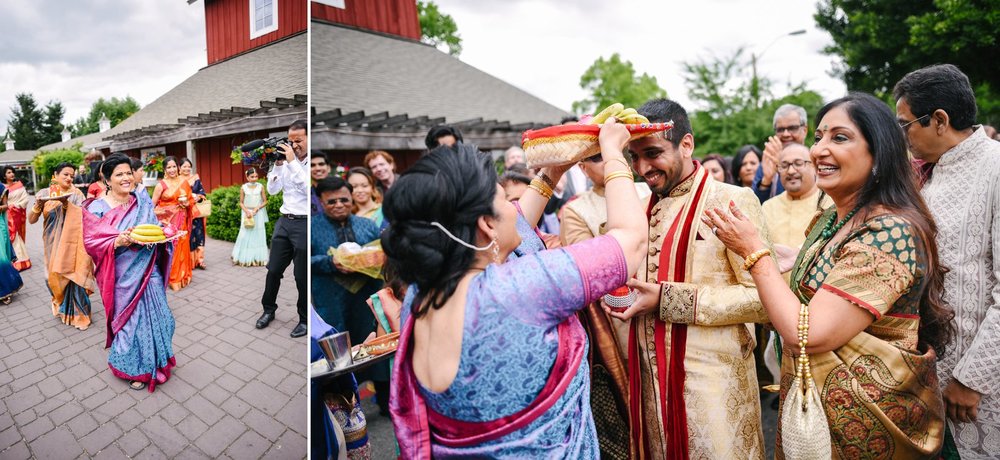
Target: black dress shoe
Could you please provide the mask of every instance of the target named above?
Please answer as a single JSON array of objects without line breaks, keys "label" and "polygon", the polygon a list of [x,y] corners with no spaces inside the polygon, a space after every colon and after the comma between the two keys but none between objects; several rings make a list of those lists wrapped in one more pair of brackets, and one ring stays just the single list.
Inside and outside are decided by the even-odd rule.
[{"label": "black dress shoe", "polygon": [[293,338],[297,338],[306,335],[307,331],[307,327],[306,323],[298,323],[295,328],[291,331],[290,336]]},{"label": "black dress shoe", "polygon": [[262,329],[268,326],[271,321],[275,319],[275,315],[272,313],[264,312],[257,321],[256,326],[257,329]]}]

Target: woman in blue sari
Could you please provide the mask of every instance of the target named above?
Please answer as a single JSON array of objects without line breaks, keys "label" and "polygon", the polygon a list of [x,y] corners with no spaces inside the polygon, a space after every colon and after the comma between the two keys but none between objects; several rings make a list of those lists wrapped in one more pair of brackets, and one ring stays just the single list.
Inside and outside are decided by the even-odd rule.
[{"label": "woman in blue sari", "polygon": [[7,189],[0,183],[0,302],[4,305],[10,304],[13,294],[23,286],[23,281],[18,272],[13,265],[14,254],[13,247],[10,241],[8,230],[7,218]]},{"label": "woman in blue sari", "polygon": [[560,249],[546,250],[531,223],[538,221],[555,185],[569,165],[546,168],[519,201],[520,210],[506,200],[491,159],[469,145],[439,146],[415,164],[390,187],[383,209],[390,225],[381,238],[390,266],[402,281],[410,283],[402,309],[402,320],[389,403],[402,458],[600,458],[596,428],[591,413],[587,336],[575,313],[628,281],[641,264],[647,245],[647,225],[622,150],[630,135],[624,126],[611,121],[601,127],[600,142],[605,166],[608,219],[606,235]]},{"label": "woman in blue sari", "polygon": [[171,368],[176,364],[171,345],[175,322],[166,300],[166,284],[169,274],[173,244],[135,245],[128,236],[129,231],[139,224],[158,224],[151,201],[137,198],[132,191],[134,179],[128,157],[116,154],[108,158],[101,167],[109,183],[109,191],[103,198],[89,200],[84,203],[84,241],[86,249],[96,264],[96,275],[108,321],[106,347],[110,347],[109,366],[115,376],[128,380],[132,389],[141,390],[148,386],[151,393],[157,384],[165,383],[170,377]]}]

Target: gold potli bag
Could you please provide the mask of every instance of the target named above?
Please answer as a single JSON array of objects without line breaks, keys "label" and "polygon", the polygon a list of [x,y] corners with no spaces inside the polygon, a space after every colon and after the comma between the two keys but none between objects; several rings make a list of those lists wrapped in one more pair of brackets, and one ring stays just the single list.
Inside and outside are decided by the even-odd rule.
[{"label": "gold potli bag", "polygon": [[807,304],[801,304],[798,331],[798,339],[800,347],[795,376],[785,399],[781,416],[781,445],[786,458],[800,460],[828,460],[832,458],[832,448],[828,421],[817,389],[812,376],[809,358],[806,349],[809,325],[809,313]]}]

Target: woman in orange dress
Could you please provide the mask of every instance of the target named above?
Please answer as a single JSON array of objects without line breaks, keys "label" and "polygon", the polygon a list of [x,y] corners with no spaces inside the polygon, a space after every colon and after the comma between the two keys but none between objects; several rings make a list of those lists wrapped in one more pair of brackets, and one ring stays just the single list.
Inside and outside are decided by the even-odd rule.
[{"label": "woman in orange dress", "polygon": [[191,208],[194,204],[192,191],[188,181],[179,175],[179,162],[173,157],[167,157],[164,161],[164,171],[165,177],[155,187],[152,198],[154,203],[156,216],[162,223],[171,225],[175,230],[187,232],[183,236],[174,241],[174,253],[168,283],[172,290],[177,291],[189,284],[192,278],[193,261],[190,246],[190,235],[192,220]]}]

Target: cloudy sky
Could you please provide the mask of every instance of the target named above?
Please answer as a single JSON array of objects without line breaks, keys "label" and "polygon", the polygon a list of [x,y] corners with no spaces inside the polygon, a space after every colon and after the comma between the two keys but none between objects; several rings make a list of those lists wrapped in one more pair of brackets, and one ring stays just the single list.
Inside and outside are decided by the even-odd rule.
[{"label": "cloudy sky", "polygon": [[199,1],[192,4],[179,0],[76,0],[68,1],[3,0],[0,10],[4,30],[0,35],[0,135],[5,133],[16,93],[31,92],[40,106],[53,99],[61,101],[66,108],[65,125],[87,115],[92,103],[100,98],[133,96],[143,107],[206,65],[205,44],[204,3]]},{"label": "cloudy sky", "polygon": [[[775,81],[774,91],[781,97],[789,81],[804,82],[829,100],[841,95],[847,90],[842,82],[828,75],[834,58],[821,53],[821,49],[832,42],[830,35],[814,26],[815,1],[791,0],[704,0],[686,1],[584,0],[566,1],[510,0],[502,2],[485,2],[474,0],[435,0],[441,11],[455,18],[463,43],[462,60],[568,111],[573,101],[583,99],[586,95],[579,85],[580,76],[599,57],[607,57],[616,52],[633,63],[638,73],[646,72],[655,77],[670,97],[693,109],[684,86],[680,63],[731,55],[739,46],[746,46],[749,52],[764,53],[758,61],[758,73]],[[779,37],[802,28],[808,32],[804,35]]]}]

